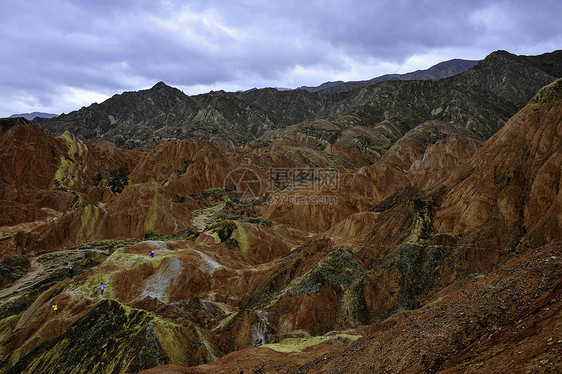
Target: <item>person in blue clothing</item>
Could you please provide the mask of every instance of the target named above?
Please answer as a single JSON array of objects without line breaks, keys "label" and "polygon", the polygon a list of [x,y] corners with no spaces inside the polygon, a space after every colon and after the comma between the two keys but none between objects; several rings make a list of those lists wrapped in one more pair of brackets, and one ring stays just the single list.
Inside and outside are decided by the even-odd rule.
[{"label": "person in blue clothing", "polygon": [[154,257],[155,253],[155,251],[154,250],[150,250],[149,255],[150,253],[150,257]]},{"label": "person in blue clothing", "polygon": [[99,287],[101,291],[101,295],[103,295],[103,294],[105,287],[104,283],[102,281]]}]

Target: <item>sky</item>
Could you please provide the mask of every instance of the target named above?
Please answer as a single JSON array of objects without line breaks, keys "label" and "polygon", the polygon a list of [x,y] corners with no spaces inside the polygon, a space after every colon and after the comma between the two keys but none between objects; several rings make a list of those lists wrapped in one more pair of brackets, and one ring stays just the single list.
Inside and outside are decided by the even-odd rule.
[{"label": "sky", "polygon": [[385,74],[402,73],[428,68],[437,63],[455,58],[478,60],[499,48],[516,54],[535,55],[562,48],[562,0],[481,0],[295,0],[239,0],[163,1],[149,0],[95,1],[0,0],[0,117],[27,112],[67,113],[123,92],[149,88],[161,80],[191,95],[217,90],[233,91],[265,87],[295,88],[303,85],[316,86],[327,81],[365,80]]}]

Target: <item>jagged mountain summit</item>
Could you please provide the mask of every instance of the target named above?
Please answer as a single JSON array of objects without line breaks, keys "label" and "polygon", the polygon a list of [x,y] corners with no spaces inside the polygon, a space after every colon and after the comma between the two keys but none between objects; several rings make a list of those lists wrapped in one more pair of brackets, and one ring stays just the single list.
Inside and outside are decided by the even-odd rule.
[{"label": "jagged mountain summit", "polygon": [[[539,88],[561,76],[560,62],[562,55],[559,51],[539,56],[516,56],[503,51],[493,53],[474,67],[460,74],[436,81],[389,81],[375,83],[343,93],[330,93],[310,92],[304,90],[280,91],[273,89],[259,89],[235,93],[218,91],[191,97],[161,82],[150,89],[117,95],[103,102],[51,119],[35,121],[51,134],[58,135],[67,130],[89,141],[109,141],[126,148],[147,148],[168,140],[209,140],[218,145],[225,146],[238,145],[254,141],[268,131],[283,129],[300,123],[318,120],[330,121],[347,136],[357,131],[345,131],[354,126],[361,126],[361,132],[368,131],[366,136],[353,135],[339,141],[347,143],[362,143],[374,149],[379,155],[393,144],[396,139],[407,131],[428,120],[452,122],[473,132],[482,140],[490,136],[530,99]],[[400,129],[399,134],[369,133],[378,126],[383,125],[387,120]]]}]

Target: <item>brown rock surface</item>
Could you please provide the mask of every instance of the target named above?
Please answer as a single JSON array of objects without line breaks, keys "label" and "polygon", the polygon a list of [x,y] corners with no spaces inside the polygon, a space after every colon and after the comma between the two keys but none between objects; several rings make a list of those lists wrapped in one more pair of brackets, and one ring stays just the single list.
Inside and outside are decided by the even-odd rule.
[{"label": "brown rock surface", "polygon": [[[435,218],[435,228],[442,233],[462,234],[489,224],[490,220],[497,219],[500,223],[498,230],[505,241],[501,247],[514,246],[519,238],[525,246],[537,246],[561,240],[562,227],[559,221],[558,197],[561,189],[556,186],[561,166],[559,157],[562,138],[562,101],[556,99],[562,86],[560,80],[540,90],[536,97],[454,173],[445,184],[448,188],[441,207]],[[516,228],[523,231],[512,238],[507,238]],[[544,227],[544,221],[549,221],[548,228]]]},{"label": "brown rock surface", "polygon": [[514,368],[523,372],[555,372],[562,369],[560,336],[562,303],[560,299],[561,281],[561,246],[548,246],[511,260],[503,267],[459,291],[452,294],[436,307],[421,310],[389,330],[360,340],[341,351],[324,356],[293,372],[297,373],[385,372],[491,372],[513,372]]},{"label": "brown rock surface", "polygon": [[[319,345],[301,352],[283,353],[264,348],[254,348],[234,352],[213,363],[185,369],[187,373],[229,373],[250,372],[285,373],[398,372],[422,373],[427,372],[496,372],[507,373],[516,368],[522,372],[555,372],[562,367],[560,356],[562,345],[560,341],[562,301],[560,297],[562,269],[560,261],[562,252],[561,246],[549,246],[528,253],[511,260],[499,269],[447,297],[435,305],[421,309],[386,331],[376,333],[343,347],[336,345]],[[166,373],[167,368],[154,368],[146,373]]]},{"label": "brown rock surface", "polygon": [[[363,108],[348,112],[338,122],[312,121],[267,133],[254,144],[225,150],[207,142],[168,141],[151,150],[126,151],[106,143],[90,144],[68,133],[54,138],[21,119],[0,128],[0,281],[0,371],[10,373],[38,370],[49,374],[72,367],[81,372],[100,370],[195,373],[284,372],[365,372],[490,371],[507,372],[516,365],[531,373],[560,369],[560,316],[562,216],[562,122],[561,81],[545,87],[495,135],[483,144],[463,128],[436,121],[425,122],[408,131],[389,119],[370,124]],[[88,341],[105,340],[109,348],[77,361]],[[380,155],[374,147],[388,126],[388,137],[406,134]],[[251,179],[233,181],[231,171],[238,169]],[[362,135],[376,143],[351,144]],[[259,194],[239,187],[259,185]],[[99,286],[102,281],[107,286],[102,297]],[[52,306],[55,301],[60,309],[55,317]],[[321,169],[332,176],[312,174]],[[130,343],[123,336],[135,336]]]}]

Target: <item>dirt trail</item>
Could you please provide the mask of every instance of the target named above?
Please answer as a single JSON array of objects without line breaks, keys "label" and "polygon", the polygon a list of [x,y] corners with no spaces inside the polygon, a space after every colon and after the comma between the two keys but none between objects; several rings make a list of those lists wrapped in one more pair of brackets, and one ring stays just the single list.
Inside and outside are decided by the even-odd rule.
[{"label": "dirt trail", "polygon": [[44,270],[44,266],[40,263],[34,258],[31,262],[31,271],[26,274],[23,278],[17,280],[14,284],[7,288],[0,291],[0,299],[2,303],[9,300],[4,300],[7,296],[11,296],[16,294],[28,288],[32,285],[37,283],[39,283],[35,281],[43,274]]},{"label": "dirt trail", "polygon": [[[88,253],[95,252],[101,254],[107,255],[109,251],[98,249],[89,248],[87,249],[74,249],[57,251],[41,255],[31,259],[31,271],[27,273],[24,277],[18,280],[10,287],[0,290],[0,305],[1,305],[19,296],[29,290],[37,288],[41,283],[48,282],[50,278],[56,279],[59,277],[69,277],[69,269],[71,265],[85,259]],[[74,264],[73,268],[77,268]],[[59,271],[59,275],[55,274]]]},{"label": "dirt trail", "polygon": [[191,222],[192,226],[196,227],[200,231],[205,231],[208,224],[214,221],[216,217],[225,206],[225,203],[220,203],[216,205],[209,208],[201,209],[194,212],[192,218]]}]

